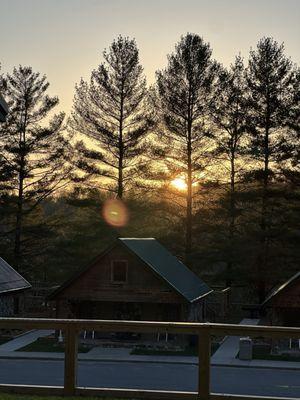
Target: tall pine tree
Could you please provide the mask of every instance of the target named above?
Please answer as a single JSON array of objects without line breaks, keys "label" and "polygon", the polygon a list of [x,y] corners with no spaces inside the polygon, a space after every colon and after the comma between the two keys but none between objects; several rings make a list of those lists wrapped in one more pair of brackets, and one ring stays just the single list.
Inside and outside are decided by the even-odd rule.
[{"label": "tall pine tree", "polygon": [[227,234],[227,242],[226,251],[227,265],[226,282],[228,286],[232,284],[233,269],[237,251],[237,243],[235,243],[238,231],[237,222],[237,218],[240,213],[240,209],[238,205],[238,190],[236,186],[240,184],[242,168],[242,157],[244,145],[243,140],[247,131],[248,109],[248,103],[246,99],[247,87],[245,76],[245,70],[242,58],[239,55],[229,70],[220,69],[219,79],[213,102],[211,104],[211,116],[213,121],[216,126],[216,138],[215,136],[216,147],[214,153],[219,161],[219,170],[222,170],[222,176],[221,180],[224,191],[224,195],[219,200],[225,209],[225,214]]},{"label": "tall pine tree", "polygon": [[4,160],[9,173],[7,183],[10,187],[10,209],[11,213],[9,235],[12,239],[13,245],[14,266],[21,270],[32,267],[32,254],[29,247],[30,237],[37,243],[39,235],[34,225],[44,225],[34,221],[35,214],[42,201],[64,186],[70,170],[67,162],[70,156],[70,147],[62,132],[63,126],[64,114],[60,113],[51,117],[50,113],[58,103],[58,97],[50,97],[47,93],[49,84],[44,76],[28,67],[19,66],[13,70],[12,74],[8,74],[2,81],[2,90],[9,106],[10,111],[5,123],[0,125],[0,138],[1,142],[0,151],[1,159]]},{"label": "tall pine tree", "polygon": [[[5,201],[4,201],[9,191],[9,189],[11,189],[10,181],[11,175],[11,167],[6,161],[3,155],[4,154],[0,154],[0,209],[0,220],[4,219],[5,213],[4,207]],[[1,93],[4,92],[5,88],[5,81],[2,74],[0,73],[0,101],[2,98],[4,102],[5,101],[2,96]],[[1,223],[0,226],[0,231],[2,231],[1,228]],[[0,121],[1,124],[5,121]],[[0,65],[0,70],[1,68],[1,63]]]},{"label": "tall pine tree", "polygon": [[247,79],[251,112],[250,138],[249,153],[253,161],[253,169],[251,174],[259,185],[257,195],[259,202],[259,245],[255,268],[256,273],[255,280],[259,301],[263,301],[266,294],[267,283],[274,271],[270,262],[271,249],[274,244],[274,225],[280,213],[277,208],[277,218],[273,212],[277,205],[272,201],[278,197],[278,186],[275,185],[278,181],[279,161],[287,156],[289,139],[285,126],[286,120],[294,101],[293,96],[293,84],[295,77],[294,67],[290,59],[285,56],[283,44],[279,44],[273,39],[268,37],[260,40],[256,49],[250,52],[249,65],[247,71]]},{"label": "tall pine tree", "polygon": [[192,233],[193,227],[193,186],[199,182],[199,178],[207,166],[207,154],[211,145],[207,123],[212,90],[218,68],[217,64],[211,59],[211,50],[209,44],[204,42],[202,38],[195,34],[186,34],[177,44],[173,53],[168,56],[168,64],[165,69],[157,72],[157,89],[160,100],[160,111],[165,129],[160,135],[161,146],[164,151],[164,162],[171,176],[176,177],[176,175],[184,177],[187,187],[186,193],[185,242],[185,256],[187,264],[191,264],[191,259],[193,247]]},{"label": "tall pine tree", "polygon": [[[139,52],[135,41],[126,37],[119,36],[111,45],[108,51],[103,52],[104,61],[97,69],[93,71],[89,83],[82,79],[76,87],[73,110],[70,125],[74,131],[84,136],[85,140],[78,143],[77,148],[80,153],[78,164],[85,177],[94,178],[104,177],[102,187],[115,192],[119,198],[123,197],[126,187],[130,187],[137,180],[143,177],[144,171],[147,167],[147,161],[142,157],[148,148],[145,139],[153,123],[150,115],[147,110],[146,103],[147,94],[145,78],[143,74],[143,69],[139,62]],[[96,182],[96,186],[100,187],[99,178]]]}]

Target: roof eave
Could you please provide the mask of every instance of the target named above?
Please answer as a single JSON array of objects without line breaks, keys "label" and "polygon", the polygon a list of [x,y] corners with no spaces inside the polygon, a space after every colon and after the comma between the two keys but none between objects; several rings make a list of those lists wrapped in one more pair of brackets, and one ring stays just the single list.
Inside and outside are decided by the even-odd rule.
[{"label": "roof eave", "polygon": [[274,300],[275,297],[283,292],[292,284],[298,279],[300,278],[300,271],[294,275],[289,279],[286,281],[279,287],[270,294],[264,301],[261,305],[262,309],[264,307]]},{"label": "roof eave", "polygon": [[15,292],[27,290],[32,288],[32,287],[29,283],[29,286],[26,286],[18,288],[4,290],[0,290],[0,295],[5,294],[7,294],[11,292]]},{"label": "roof eave", "polygon": [[201,299],[205,297],[214,291],[212,288],[210,291],[206,292],[206,293],[201,295],[194,299],[190,301],[190,303],[194,303]]}]

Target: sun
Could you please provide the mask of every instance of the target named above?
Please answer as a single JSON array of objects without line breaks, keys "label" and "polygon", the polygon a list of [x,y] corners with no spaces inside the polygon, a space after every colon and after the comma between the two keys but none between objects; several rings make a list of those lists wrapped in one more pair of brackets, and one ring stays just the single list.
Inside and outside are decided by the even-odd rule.
[{"label": "sun", "polygon": [[[179,176],[171,180],[171,185],[178,190],[182,191],[186,191],[188,187],[186,180],[183,176]],[[194,187],[198,185],[199,183],[196,181],[192,183],[192,187]]]},{"label": "sun", "polygon": [[187,189],[187,185],[185,179],[181,177],[178,177],[174,179],[171,182],[172,186],[173,186],[177,189],[182,191]]}]

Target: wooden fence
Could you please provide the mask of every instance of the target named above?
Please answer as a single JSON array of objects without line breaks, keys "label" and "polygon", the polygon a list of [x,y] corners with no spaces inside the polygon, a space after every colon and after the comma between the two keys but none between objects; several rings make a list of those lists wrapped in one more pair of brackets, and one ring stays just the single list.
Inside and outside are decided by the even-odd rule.
[{"label": "wooden fence", "polygon": [[[149,322],[94,320],[76,320],[13,318],[0,318],[0,328],[37,329],[52,329],[64,331],[65,343],[64,387],[25,385],[0,385],[0,390],[4,392],[11,392],[28,394],[61,395],[99,396],[116,398],[143,399],[206,400],[252,400],[256,399],[265,400],[286,400],[289,398],[279,397],[268,397],[221,394],[212,393],[210,389],[210,363],[211,335],[224,336],[229,335],[236,336],[267,337],[275,339],[286,338],[300,338],[300,328],[257,326],[248,326],[225,324],[195,323],[167,322]],[[198,374],[198,392],[157,391],[151,390],[100,388],[89,388],[77,386],[77,347],[78,333],[84,330],[93,331],[114,332],[157,333],[162,332],[198,335],[199,339]]]}]

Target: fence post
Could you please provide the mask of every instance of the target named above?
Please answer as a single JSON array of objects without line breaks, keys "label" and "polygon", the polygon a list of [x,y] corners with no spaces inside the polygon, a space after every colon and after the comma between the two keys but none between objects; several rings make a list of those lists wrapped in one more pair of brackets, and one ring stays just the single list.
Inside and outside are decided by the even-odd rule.
[{"label": "fence post", "polygon": [[78,333],[76,329],[70,325],[64,330],[65,336],[65,351],[64,374],[64,395],[74,395],[76,387],[77,381],[77,363],[78,341]]},{"label": "fence post", "polygon": [[211,342],[210,331],[209,326],[204,326],[200,329],[198,339],[198,348],[199,346],[198,355],[198,366],[199,370],[198,375],[198,398],[202,400],[209,400],[210,396],[210,366],[211,346]]}]

